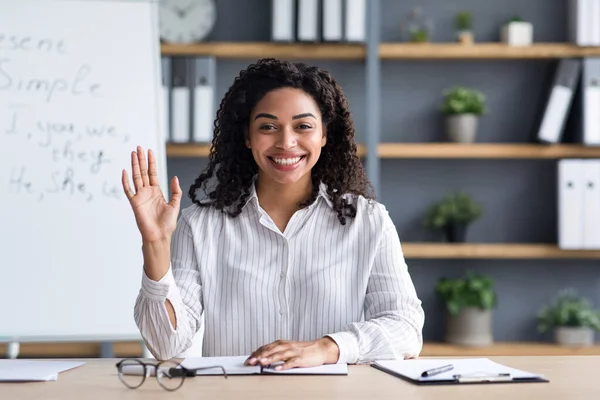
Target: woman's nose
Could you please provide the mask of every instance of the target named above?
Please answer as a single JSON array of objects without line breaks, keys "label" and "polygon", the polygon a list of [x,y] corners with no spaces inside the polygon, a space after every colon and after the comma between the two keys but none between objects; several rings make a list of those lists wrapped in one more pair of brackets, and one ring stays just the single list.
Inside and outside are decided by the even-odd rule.
[{"label": "woman's nose", "polygon": [[288,149],[292,148],[296,146],[296,135],[292,128],[286,128],[281,130],[278,139],[277,147],[284,149]]}]

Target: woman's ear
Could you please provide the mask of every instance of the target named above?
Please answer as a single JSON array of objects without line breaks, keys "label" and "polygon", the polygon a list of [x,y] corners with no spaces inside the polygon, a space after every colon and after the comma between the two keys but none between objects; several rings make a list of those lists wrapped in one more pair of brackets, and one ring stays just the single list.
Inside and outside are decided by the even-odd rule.
[{"label": "woman's ear", "polygon": [[247,126],[245,126],[243,131],[246,147],[250,149],[251,148],[250,144],[249,135],[249,130]]},{"label": "woman's ear", "polygon": [[327,139],[327,126],[323,126],[322,132],[323,132],[321,144],[321,147],[324,147],[326,145]]}]

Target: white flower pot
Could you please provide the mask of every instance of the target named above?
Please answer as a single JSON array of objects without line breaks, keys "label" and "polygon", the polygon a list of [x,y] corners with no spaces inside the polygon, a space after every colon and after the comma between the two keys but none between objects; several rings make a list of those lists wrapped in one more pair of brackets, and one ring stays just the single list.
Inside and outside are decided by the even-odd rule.
[{"label": "white flower pot", "polygon": [[447,315],[447,323],[445,341],[449,343],[464,346],[487,346],[493,344],[493,335],[492,310],[484,310],[474,307],[469,307],[464,309],[456,316]]},{"label": "white flower pot", "polygon": [[556,327],[554,331],[555,339],[556,342],[562,345],[569,346],[589,346],[593,345],[594,341],[594,331],[592,328],[584,327]]},{"label": "white flower pot", "polygon": [[457,115],[451,115],[446,117],[446,128],[448,137],[452,142],[465,143],[470,143],[474,142],[477,134],[478,126],[478,115],[472,114],[459,114]]},{"label": "white flower pot", "polygon": [[533,40],[533,25],[528,22],[512,22],[502,26],[501,33],[501,38],[502,42],[506,43],[511,46],[527,46],[532,44]]}]

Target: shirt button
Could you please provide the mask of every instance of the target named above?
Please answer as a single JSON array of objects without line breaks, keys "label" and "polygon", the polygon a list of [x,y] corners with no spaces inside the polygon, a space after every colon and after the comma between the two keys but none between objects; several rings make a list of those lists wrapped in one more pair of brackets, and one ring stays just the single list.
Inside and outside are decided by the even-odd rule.
[{"label": "shirt button", "polygon": [[280,275],[280,278],[283,278],[281,279],[285,278],[285,273],[282,272]]},{"label": "shirt button", "polygon": [[283,315],[285,314],[285,310],[284,309],[280,309],[279,312],[282,316]]}]

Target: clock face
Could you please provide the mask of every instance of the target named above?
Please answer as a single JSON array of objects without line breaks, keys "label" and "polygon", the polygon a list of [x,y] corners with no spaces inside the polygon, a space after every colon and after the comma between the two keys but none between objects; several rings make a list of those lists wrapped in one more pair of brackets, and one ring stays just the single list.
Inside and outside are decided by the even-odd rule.
[{"label": "clock face", "polygon": [[202,40],[210,31],[213,27],[216,19],[216,9],[214,0],[160,0],[159,11],[159,22],[160,36],[164,41],[174,43],[190,43]]}]

